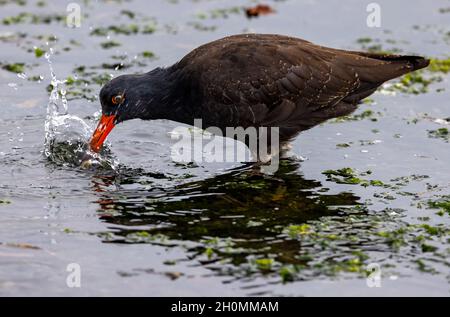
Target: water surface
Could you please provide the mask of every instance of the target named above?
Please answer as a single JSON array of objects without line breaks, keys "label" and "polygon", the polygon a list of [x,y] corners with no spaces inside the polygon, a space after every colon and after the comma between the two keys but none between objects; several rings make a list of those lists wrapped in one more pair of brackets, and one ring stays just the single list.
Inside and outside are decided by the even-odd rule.
[{"label": "water surface", "polygon": [[[443,71],[422,73],[427,78],[436,78],[424,88],[419,82],[417,91],[386,86],[362,105],[355,117],[329,122],[304,133],[294,141],[291,158],[283,160],[276,175],[257,175],[250,166],[239,164],[177,164],[170,157],[171,131],[180,124],[162,120],[150,122],[133,121],[118,125],[110,136],[107,156],[118,162],[113,167],[84,169],[66,160],[48,160],[44,154],[45,125],[51,78],[44,52],[55,51],[51,58],[56,77],[67,80],[68,113],[84,120],[90,128],[95,128],[99,107],[97,96],[102,84],[120,74],[147,71],[158,66],[172,64],[198,45],[227,35],[244,32],[279,33],[301,37],[323,45],[356,50],[367,49],[416,54],[445,59],[450,47],[449,1],[379,1],[382,9],[382,28],[366,27],[366,1],[271,1],[267,1],[277,13],[253,19],[247,19],[241,8],[255,4],[251,1],[105,1],[83,1],[81,28],[70,29],[64,24],[66,3],[50,4],[27,0],[23,6],[12,1],[0,3],[0,56],[0,218],[0,295],[169,295],[173,296],[248,295],[449,295],[449,257],[450,139],[443,129],[449,128],[450,104],[449,75]],[[68,288],[66,266],[77,262],[82,270],[81,288]],[[369,288],[366,283],[367,267],[370,263],[381,267],[381,288]],[[73,130],[81,133],[82,125]]]}]

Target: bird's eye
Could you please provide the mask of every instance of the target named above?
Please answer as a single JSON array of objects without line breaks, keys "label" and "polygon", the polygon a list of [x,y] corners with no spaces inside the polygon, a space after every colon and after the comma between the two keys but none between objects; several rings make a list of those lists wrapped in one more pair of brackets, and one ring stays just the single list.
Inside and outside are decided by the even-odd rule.
[{"label": "bird's eye", "polygon": [[113,96],[112,99],[112,103],[116,105],[118,105],[122,103],[124,99],[124,96],[122,95],[115,95],[117,96]]}]

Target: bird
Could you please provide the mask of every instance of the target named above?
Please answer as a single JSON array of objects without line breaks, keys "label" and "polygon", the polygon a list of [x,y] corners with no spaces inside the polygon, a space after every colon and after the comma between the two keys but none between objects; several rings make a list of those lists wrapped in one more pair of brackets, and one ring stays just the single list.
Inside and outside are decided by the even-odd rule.
[{"label": "bird", "polygon": [[256,128],[265,127],[277,127],[281,144],[286,144],[302,132],[333,118],[348,115],[355,111],[362,100],[376,91],[384,82],[428,66],[430,61],[424,57],[365,52],[336,49],[318,45],[303,39],[275,34],[238,34],[212,41],[193,50],[172,66],[156,68],[146,73],[121,75],[106,83],[100,91],[99,98],[102,109],[102,115],[90,143],[92,152],[99,152],[106,138],[115,125],[124,121],[135,119],[151,120],[166,119],[193,126],[194,119],[201,119],[203,128],[216,127],[223,132],[228,127]]}]

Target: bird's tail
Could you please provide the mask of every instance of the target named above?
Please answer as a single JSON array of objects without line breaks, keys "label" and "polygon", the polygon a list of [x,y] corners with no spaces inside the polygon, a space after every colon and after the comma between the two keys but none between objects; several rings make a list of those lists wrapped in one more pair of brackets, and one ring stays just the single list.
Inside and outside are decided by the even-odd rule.
[{"label": "bird's tail", "polygon": [[[343,100],[350,103],[360,102],[359,101],[373,93],[377,88],[387,81],[406,74],[426,67],[427,67],[431,61],[423,57],[415,56],[382,54],[362,52],[347,51],[348,55],[344,55],[346,65],[349,66],[356,71],[359,77],[360,83],[359,87]],[[354,58],[356,54],[364,58]]]},{"label": "bird's tail", "polygon": [[406,55],[400,55],[382,54],[378,53],[358,52],[351,52],[354,54],[378,60],[387,62],[391,62],[392,64],[396,64],[405,65],[407,70],[412,71],[418,70],[429,66],[430,60],[420,56]]}]

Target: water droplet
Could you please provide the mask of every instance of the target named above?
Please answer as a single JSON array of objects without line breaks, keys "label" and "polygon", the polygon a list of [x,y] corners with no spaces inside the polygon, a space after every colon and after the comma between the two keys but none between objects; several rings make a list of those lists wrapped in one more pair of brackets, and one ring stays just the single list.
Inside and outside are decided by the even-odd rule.
[{"label": "water droplet", "polygon": [[14,89],[15,90],[19,89],[18,88],[18,85],[15,83],[8,83],[8,87],[10,87]]},{"label": "water droplet", "polygon": [[49,66],[51,78],[51,84],[52,88],[47,107],[47,115],[45,123],[45,138],[44,155],[53,162],[67,166],[76,166],[80,167],[86,160],[92,161],[83,165],[83,169],[87,166],[105,166],[114,170],[117,162],[110,158],[102,158],[99,154],[93,153],[89,149],[89,141],[93,131],[89,125],[80,118],[76,116],[68,114],[68,102],[66,97],[67,91],[65,87],[65,80],[58,80],[55,74],[51,60],[54,50],[49,48],[49,52],[45,56]]}]

